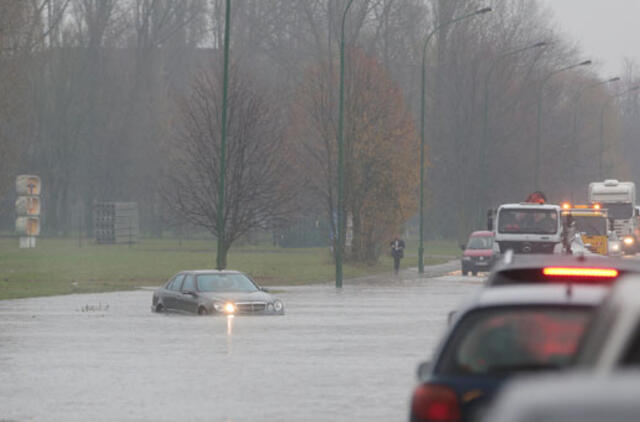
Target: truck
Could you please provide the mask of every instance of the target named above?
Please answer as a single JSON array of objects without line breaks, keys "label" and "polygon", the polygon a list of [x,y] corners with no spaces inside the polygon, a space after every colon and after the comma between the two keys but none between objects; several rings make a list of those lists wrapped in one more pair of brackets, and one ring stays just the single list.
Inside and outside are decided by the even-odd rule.
[{"label": "truck", "polygon": [[589,184],[588,193],[588,200],[593,205],[597,204],[607,211],[608,216],[611,222],[612,229],[621,240],[623,249],[626,254],[636,254],[640,231],[638,220],[638,211],[636,207],[636,191],[634,182],[622,182],[615,179],[609,179],[602,182],[593,182]]},{"label": "truck", "polygon": [[563,249],[563,228],[561,216],[561,207],[557,205],[547,204],[543,201],[514,203],[500,205],[496,212],[492,212],[488,224],[494,232],[494,240],[498,244],[501,254],[512,249],[514,253],[531,254],[542,254],[561,253]]},{"label": "truck", "polygon": [[562,211],[563,223],[567,232],[567,244],[572,241],[571,237],[579,236],[581,246],[596,254],[605,255],[618,255],[621,251],[621,246],[615,234],[610,229],[610,223],[606,209],[601,209],[600,204],[592,205],[572,205],[568,203],[562,203]]}]

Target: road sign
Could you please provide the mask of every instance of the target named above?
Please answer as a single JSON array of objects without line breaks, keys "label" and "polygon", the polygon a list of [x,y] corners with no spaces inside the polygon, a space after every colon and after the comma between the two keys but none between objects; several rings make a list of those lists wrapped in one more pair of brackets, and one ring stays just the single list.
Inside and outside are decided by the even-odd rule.
[{"label": "road sign", "polygon": [[40,234],[40,225],[41,201],[40,197],[41,191],[41,180],[39,176],[33,175],[18,175],[16,179],[16,192],[18,196],[15,203],[16,217],[16,232],[20,235],[19,244],[20,248],[34,248],[36,244],[35,238]]}]

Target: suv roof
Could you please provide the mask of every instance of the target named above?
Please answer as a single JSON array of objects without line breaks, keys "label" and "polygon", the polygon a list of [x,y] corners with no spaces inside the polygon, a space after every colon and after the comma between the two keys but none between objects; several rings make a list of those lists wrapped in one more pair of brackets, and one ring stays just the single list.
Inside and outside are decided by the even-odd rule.
[{"label": "suv roof", "polygon": [[546,284],[540,285],[530,284],[526,285],[503,286],[491,289],[482,289],[473,299],[465,311],[487,307],[506,306],[521,306],[562,305],[595,306],[602,301],[609,290],[602,286],[580,285],[569,287],[565,284]]},{"label": "suv roof", "polygon": [[491,237],[493,236],[493,232],[492,231],[482,230],[480,231],[475,231],[471,233],[469,237]]},{"label": "suv roof", "polygon": [[[486,284],[490,286],[517,284],[545,283],[553,281],[564,283],[608,284],[627,274],[640,274],[640,261],[607,257],[595,255],[582,255],[578,256],[553,254],[549,255],[516,255],[508,252],[496,264],[488,278]],[[545,269],[561,270],[553,274],[545,274]]]},{"label": "suv roof", "polygon": [[499,209],[507,208],[520,209],[526,209],[526,207],[529,207],[537,209],[559,210],[562,208],[558,205],[552,204],[543,204],[527,202],[523,202],[521,203],[512,203],[504,204],[500,205]]}]

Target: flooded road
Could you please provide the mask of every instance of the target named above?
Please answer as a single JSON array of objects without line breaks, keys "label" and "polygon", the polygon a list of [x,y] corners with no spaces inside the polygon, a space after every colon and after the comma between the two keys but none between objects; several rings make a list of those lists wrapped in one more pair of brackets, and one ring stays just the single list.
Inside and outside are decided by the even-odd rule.
[{"label": "flooded road", "polygon": [[42,420],[127,420],[286,421],[405,421],[417,363],[428,358],[444,329],[447,314],[480,285],[481,278],[451,275],[431,279],[398,281],[385,284],[346,286],[340,292],[329,285],[285,288],[276,294],[285,302],[286,315],[281,317],[205,317],[156,314],[150,313],[151,291],[142,291],[2,301],[0,307],[0,421]]}]

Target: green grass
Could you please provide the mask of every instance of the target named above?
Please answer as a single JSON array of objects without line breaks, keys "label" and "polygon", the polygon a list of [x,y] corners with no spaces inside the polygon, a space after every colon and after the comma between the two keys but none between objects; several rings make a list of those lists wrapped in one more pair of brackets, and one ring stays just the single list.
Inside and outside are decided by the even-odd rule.
[{"label": "green grass", "polygon": [[[137,245],[97,245],[85,239],[80,247],[77,239],[65,238],[39,238],[36,249],[18,249],[16,238],[0,238],[0,299],[79,293],[102,292],[133,289],[140,286],[158,286],[173,274],[183,269],[213,268],[215,260],[215,242],[202,240],[180,241],[176,239],[145,239]],[[228,258],[228,267],[246,272],[263,285],[290,285],[326,282],[334,279],[334,266],[328,248],[312,248],[288,249],[265,245],[255,246],[243,246],[232,248]],[[392,257],[383,256],[378,264],[373,266],[346,264],[344,268],[345,278],[390,272],[392,267]],[[426,246],[426,255],[447,255],[454,249],[445,242]],[[410,249],[414,246],[410,244],[401,266],[406,267],[417,267],[417,253]],[[441,263],[447,259],[426,259],[426,265]]]}]

